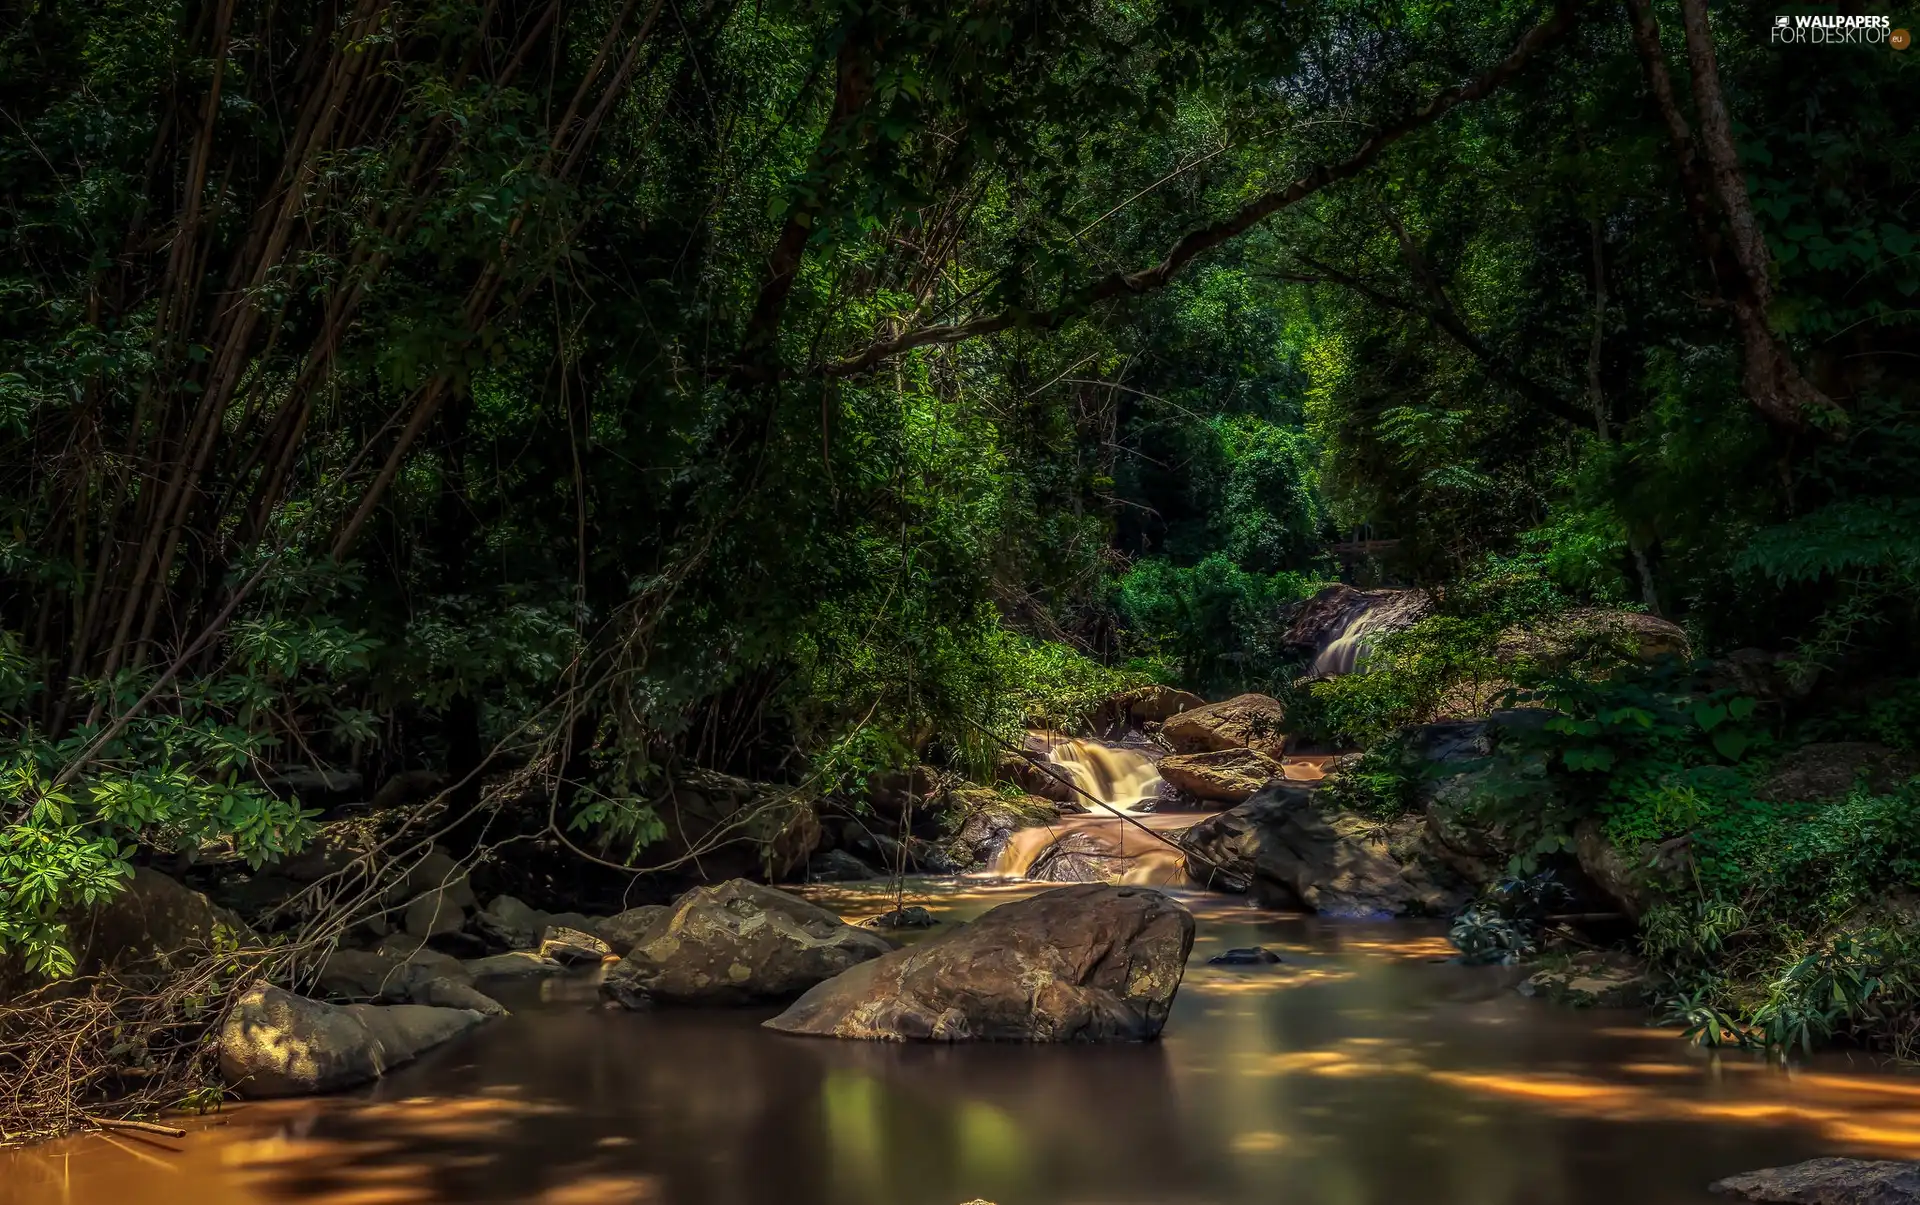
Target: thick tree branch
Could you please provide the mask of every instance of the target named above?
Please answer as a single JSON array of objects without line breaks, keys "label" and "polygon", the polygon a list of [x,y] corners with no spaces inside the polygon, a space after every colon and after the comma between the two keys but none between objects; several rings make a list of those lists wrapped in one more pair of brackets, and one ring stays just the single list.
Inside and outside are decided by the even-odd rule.
[{"label": "thick tree branch", "polygon": [[1511,52],[1483,74],[1465,84],[1439,92],[1418,109],[1379,129],[1345,160],[1317,166],[1283,188],[1267,192],[1224,219],[1188,232],[1156,265],[1130,273],[1113,273],[1082,288],[1061,304],[1046,310],[1015,309],[956,323],[938,325],[875,343],[856,355],[822,366],[817,373],[832,377],[855,375],[869,370],[889,358],[915,348],[956,343],[1018,327],[1041,330],[1053,329],[1102,301],[1159,290],[1197,256],[1244,233],[1272,215],[1332,185],[1361,174],[1388,146],[1435,122],[1461,104],[1485,99],[1516,75],[1531,59],[1565,35],[1577,20],[1578,0],[1558,0],[1553,16],[1528,31]]},{"label": "thick tree branch", "polygon": [[[1770,422],[1787,431],[1802,431],[1816,414],[1827,424],[1844,423],[1846,415],[1835,402],[1803,377],[1784,342],[1772,326],[1768,314],[1772,296],[1771,255],[1755,220],[1731,131],[1731,121],[1720,82],[1705,0],[1682,0],[1681,6],[1695,108],[1700,122],[1699,144],[1709,170],[1704,180],[1691,131],[1680,111],[1668,73],[1650,0],[1628,0],[1635,41],[1678,159],[1686,203],[1709,260],[1733,310],[1743,345],[1743,389],[1751,403]],[[1731,237],[1723,244],[1707,207],[1707,178]]]}]

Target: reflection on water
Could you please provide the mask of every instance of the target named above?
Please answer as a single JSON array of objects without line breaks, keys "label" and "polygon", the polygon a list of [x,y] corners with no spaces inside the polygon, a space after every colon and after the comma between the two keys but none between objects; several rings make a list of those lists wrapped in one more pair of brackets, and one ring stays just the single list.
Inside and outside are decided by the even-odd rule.
[{"label": "reflection on water", "polygon": [[[1706,1203],[1705,1183],[1727,1173],[1824,1154],[1920,1158],[1920,1080],[1835,1058],[1790,1075],[1744,1057],[1710,1057],[1613,1014],[1568,1012],[1512,993],[1513,972],[1451,964],[1435,928],[1414,923],[1336,923],[1262,913],[1213,897],[1193,897],[1201,933],[1162,1043],[1128,1048],[906,1047],[787,1037],[756,1028],[767,1011],[606,1013],[567,989],[517,1002],[520,1010],[356,1097],[236,1107],[175,1142],[113,1135],[0,1154],[0,1201],[6,1205],[324,1202],[328,1205],[499,1202],[720,1205],[953,1205],[977,1197],[1007,1205],[1271,1205],[1593,1205]],[[1038,888],[976,882],[909,885],[910,897],[951,922]],[[885,910],[879,891],[840,886],[813,897],[852,916]],[[1279,966],[1213,967],[1205,959],[1225,948],[1254,943],[1281,954]]]}]

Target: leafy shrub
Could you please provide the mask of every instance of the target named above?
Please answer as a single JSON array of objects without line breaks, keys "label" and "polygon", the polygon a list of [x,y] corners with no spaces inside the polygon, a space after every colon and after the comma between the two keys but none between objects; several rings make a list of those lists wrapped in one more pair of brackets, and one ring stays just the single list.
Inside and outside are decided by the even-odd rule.
[{"label": "leafy shrub", "polygon": [[1433,720],[1458,700],[1467,714],[1480,709],[1474,706],[1484,687],[1498,681],[1501,669],[1494,652],[1498,626],[1489,620],[1436,614],[1402,631],[1384,634],[1371,644],[1368,654],[1356,672],[1306,683],[1290,692],[1289,719],[1296,729],[1317,740],[1369,746],[1385,741],[1407,725]]}]

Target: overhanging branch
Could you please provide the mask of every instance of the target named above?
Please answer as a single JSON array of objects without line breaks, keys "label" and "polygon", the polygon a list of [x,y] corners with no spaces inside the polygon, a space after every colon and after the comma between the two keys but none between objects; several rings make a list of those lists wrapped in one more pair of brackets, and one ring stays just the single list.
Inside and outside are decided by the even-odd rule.
[{"label": "overhanging branch", "polygon": [[1338,182],[1352,178],[1370,166],[1386,148],[1410,134],[1435,122],[1459,105],[1488,97],[1516,75],[1531,59],[1565,35],[1577,20],[1578,0],[1558,0],[1552,17],[1529,30],[1510,53],[1488,70],[1468,83],[1438,92],[1421,107],[1378,130],[1350,156],[1335,163],[1318,165],[1285,187],[1265,193],[1226,218],[1189,232],[1155,265],[1130,273],[1113,273],[1080,289],[1060,305],[1044,310],[1012,309],[962,322],[937,325],[871,344],[858,354],[819,367],[815,373],[830,377],[855,376],[898,354],[921,347],[952,344],[1014,328],[1051,330],[1102,301],[1159,290],[1197,256],[1242,234],[1274,214]]}]

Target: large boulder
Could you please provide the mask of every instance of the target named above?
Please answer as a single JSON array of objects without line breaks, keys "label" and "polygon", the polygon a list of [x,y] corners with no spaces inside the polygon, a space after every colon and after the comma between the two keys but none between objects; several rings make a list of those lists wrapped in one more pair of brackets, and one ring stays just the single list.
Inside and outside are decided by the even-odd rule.
[{"label": "large boulder", "polygon": [[1240,879],[1266,900],[1332,916],[1364,917],[1442,914],[1465,902],[1459,884],[1424,851],[1423,822],[1412,818],[1389,827],[1339,809],[1321,807],[1313,788],[1280,780],[1238,806],[1195,825],[1181,837],[1189,853],[1189,868],[1195,879]]},{"label": "large boulder", "polygon": [[256,944],[259,938],[235,914],[214,904],[208,897],[155,870],[139,866],[118,894],[76,917],[70,923],[79,974],[109,973],[130,978],[164,975],[177,968],[194,964],[218,949]]},{"label": "large boulder", "polygon": [[601,989],[604,997],[633,1009],[657,1002],[681,1004],[738,1004],[789,999],[859,963],[892,951],[892,943],[872,932],[846,924],[826,909],[769,887],[738,879],[712,886],[697,887],[682,896],[642,934],[619,964],[611,968]]},{"label": "large boulder", "polygon": [[1058,889],[992,909],[973,923],[858,966],[814,988],[766,1026],[787,1033],[875,1040],[1069,1042],[1143,1041],[1157,1037],[1165,1022],[1194,939],[1194,921],[1184,907],[1157,891],[1141,887],[1086,885]]},{"label": "large boulder", "polygon": [[1589,653],[1606,653],[1649,664],[1668,656],[1687,658],[1692,652],[1685,631],[1670,621],[1641,612],[1578,607],[1528,624],[1512,626],[1499,634],[1496,652],[1503,661],[1530,664],[1541,668],[1558,669]]},{"label": "large boulder", "polygon": [[443,953],[422,947],[408,952],[394,950],[389,952],[340,949],[329,954],[318,975],[318,987],[328,996],[355,1001],[401,1002],[414,999],[420,986],[439,978],[470,983],[471,977],[459,961]]},{"label": "large boulder", "polygon": [[1164,722],[1160,733],[1177,753],[1195,753],[1238,748],[1254,748],[1278,760],[1284,749],[1284,707],[1277,700],[1265,695],[1250,693],[1176,714]]},{"label": "large boulder", "polygon": [[218,1045],[220,1069],[230,1087],[249,1097],[289,1096],[334,1091],[371,1081],[483,1022],[486,1015],[474,1010],[411,1005],[333,1005],[301,997],[272,986],[260,985],[247,992],[232,1008],[220,1031]]},{"label": "large boulder", "polygon": [[1194,754],[1171,755],[1160,760],[1158,768],[1164,780],[1174,788],[1198,799],[1231,804],[1243,802],[1271,781],[1284,776],[1282,764],[1266,754],[1252,748],[1229,748]]},{"label": "large boulder", "polygon": [[1751,1201],[1792,1205],[1920,1205],[1920,1163],[1884,1160],[1876,1161],[1831,1157],[1731,1176],[1709,1186],[1712,1192]]},{"label": "large boulder", "polygon": [[1794,750],[1783,756],[1755,791],[1762,800],[1779,803],[1808,802],[1845,796],[1860,784],[1875,793],[1889,793],[1920,773],[1920,757],[1871,742],[1848,741],[1810,744]]}]

